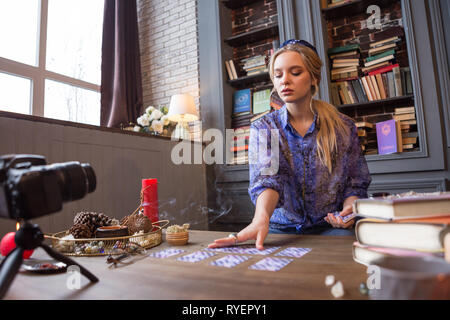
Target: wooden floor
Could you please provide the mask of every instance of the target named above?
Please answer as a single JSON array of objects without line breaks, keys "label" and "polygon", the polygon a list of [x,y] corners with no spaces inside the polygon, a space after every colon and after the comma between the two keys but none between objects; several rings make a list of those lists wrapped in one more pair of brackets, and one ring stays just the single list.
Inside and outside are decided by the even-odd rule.
[{"label": "wooden floor", "polygon": [[[210,266],[210,262],[227,254],[221,253],[197,263],[180,262],[176,260],[181,254],[164,259],[147,257],[137,260],[133,264],[117,268],[109,268],[105,257],[81,257],[75,259],[100,279],[99,283],[91,284],[85,277],[81,277],[81,289],[68,289],[66,283],[70,274],[42,275],[20,272],[16,277],[5,298],[10,299],[139,299],[198,300],[282,299],[286,300],[309,299],[334,299],[324,281],[326,276],[332,274],[343,283],[345,290],[344,299],[367,299],[358,290],[360,283],[367,281],[366,268],[352,260],[352,244],[355,238],[349,237],[315,236],[304,236],[269,234],[265,244],[286,247],[291,246],[313,249],[301,258],[297,258],[278,272],[254,270],[247,268],[267,256],[257,255],[233,268]],[[200,231],[190,231],[189,245],[178,247],[187,250],[184,254],[206,248],[207,244],[220,237],[227,236],[226,232]],[[148,253],[159,251],[170,246],[164,241],[160,246],[150,249]],[[32,257],[47,257],[40,248]],[[268,256],[273,256],[278,250]]]}]

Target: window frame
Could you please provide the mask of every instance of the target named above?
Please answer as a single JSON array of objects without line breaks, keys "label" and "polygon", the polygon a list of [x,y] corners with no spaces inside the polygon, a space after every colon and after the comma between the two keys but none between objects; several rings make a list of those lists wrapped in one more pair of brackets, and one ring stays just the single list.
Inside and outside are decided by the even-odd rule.
[{"label": "window frame", "polygon": [[[100,93],[101,85],[95,84],[46,70],[47,31],[48,21],[48,0],[39,0],[39,20],[37,38],[38,36],[38,56],[37,67],[5,58],[0,57],[0,72],[20,77],[26,78],[31,80],[31,107],[30,105],[31,115],[44,117],[45,85],[45,80],[52,80],[66,84],[93,91]],[[66,120],[75,123],[77,121]]]}]

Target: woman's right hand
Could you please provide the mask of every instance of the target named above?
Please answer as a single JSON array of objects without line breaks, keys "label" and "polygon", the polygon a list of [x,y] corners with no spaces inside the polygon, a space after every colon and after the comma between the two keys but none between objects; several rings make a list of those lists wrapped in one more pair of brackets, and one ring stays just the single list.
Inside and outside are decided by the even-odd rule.
[{"label": "woman's right hand", "polygon": [[263,244],[266,237],[269,231],[269,219],[265,217],[255,217],[251,223],[237,234],[237,238],[230,237],[222,238],[214,240],[214,243],[209,244],[207,248],[216,248],[221,247],[232,246],[239,242],[243,242],[249,240],[256,240],[255,244],[257,249],[262,250],[264,249]]}]

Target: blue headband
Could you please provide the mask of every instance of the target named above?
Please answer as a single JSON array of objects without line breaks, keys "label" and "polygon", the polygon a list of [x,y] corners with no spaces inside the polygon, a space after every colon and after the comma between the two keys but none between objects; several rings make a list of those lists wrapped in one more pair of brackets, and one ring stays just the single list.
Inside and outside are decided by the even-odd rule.
[{"label": "blue headband", "polygon": [[304,40],[301,40],[291,39],[286,41],[279,47],[281,48],[285,47],[287,45],[292,44],[296,44],[305,46],[311,49],[317,54],[318,54],[317,50],[316,49],[313,45],[308,42]]}]

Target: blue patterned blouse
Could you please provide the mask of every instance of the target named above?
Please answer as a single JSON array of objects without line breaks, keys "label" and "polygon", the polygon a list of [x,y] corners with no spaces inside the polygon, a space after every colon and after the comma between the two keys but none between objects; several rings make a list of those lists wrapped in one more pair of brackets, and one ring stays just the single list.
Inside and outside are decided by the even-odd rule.
[{"label": "blue patterned blouse", "polygon": [[[361,198],[367,198],[367,190],[371,180],[366,161],[361,149],[357,134],[357,129],[352,120],[345,115],[341,115],[342,120],[351,128],[349,137],[337,136],[338,148],[338,155],[333,163],[333,172],[330,174],[326,166],[322,165],[316,153],[316,137],[318,132],[317,115],[304,137],[298,134],[288,121],[288,113],[286,105],[279,110],[271,113],[252,123],[250,132],[249,155],[249,170],[250,176],[249,193],[252,201],[256,206],[256,200],[260,193],[268,188],[276,190],[279,195],[279,200],[276,208],[270,220],[270,227],[282,231],[286,228],[295,228],[299,234],[311,227],[331,226],[323,219],[328,213],[342,210],[344,200],[352,195]],[[273,143],[274,157],[270,155],[271,145],[270,130],[277,129],[279,144]],[[279,155],[278,168],[274,159]],[[265,135],[260,134],[265,131]]]}]

